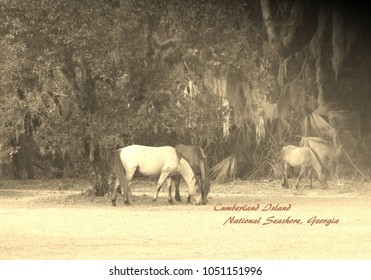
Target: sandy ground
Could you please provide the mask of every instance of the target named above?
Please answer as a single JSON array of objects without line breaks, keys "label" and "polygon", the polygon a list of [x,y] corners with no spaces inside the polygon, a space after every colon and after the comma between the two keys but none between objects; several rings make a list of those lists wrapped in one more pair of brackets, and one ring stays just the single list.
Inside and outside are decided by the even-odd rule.
[{"label": "sandy ground", "polygon": [[[359,183],[349,181],[331,182],[328,190],[322,190],[316,184],[314,189],[305,188],[301,194],[292,188],[287,190],[283,189],[278,181],[265,181],[253,182],[237,181],[231,184],[213,185],[209,197],[209,204],[201,206],[188,205],[184,202],[171,205],[167,203],[165,189],[161,192],[157,203],[151,202],[156,185],[150,181],[135,181],[132,186],[133,194],[131,198],[132,206],[124,206],[122,197],[118,197],[117,206],[112,208],[109,197],[90,197],[81,193],[87,187],[87,183],[82,181],[71,182],[57,181],[27,180],[25,181],[0,181],[0,259],[6,260],[33,259],[81,259],[132,259],[136,260],[153,259],[193,259],[197,260],[224,259],[371,259],[371,184]],[[185,201],[187,188],[183,185],[181,191]]]}]

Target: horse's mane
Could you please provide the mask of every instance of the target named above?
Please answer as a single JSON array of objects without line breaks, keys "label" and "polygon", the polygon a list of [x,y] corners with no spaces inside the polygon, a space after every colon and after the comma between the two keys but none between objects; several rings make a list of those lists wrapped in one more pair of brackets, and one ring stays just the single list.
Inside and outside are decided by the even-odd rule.
[{"label": "horse's mane", "polygon": [[202,157],[202,158],[206,159],[207,157],[204,151],[201,147],[197,146],[197,148],[198,148],[200,153]]},{"label": "horse's mane", "polygon": [[184,156],[176,149],[175,148],[176,154],[178,157],[178,161],[182,158],[184,158]]},{"label": "horse's mane", "polygon": [[196,174],[197,174],[193,167],[191,165],[188,161],[183,155],[183,154],[176,149],[175,148],[176,152],[176,153],[178,157],[178,162],[182,159],[184,159],[187,163],[192,171],[196,179]]}]

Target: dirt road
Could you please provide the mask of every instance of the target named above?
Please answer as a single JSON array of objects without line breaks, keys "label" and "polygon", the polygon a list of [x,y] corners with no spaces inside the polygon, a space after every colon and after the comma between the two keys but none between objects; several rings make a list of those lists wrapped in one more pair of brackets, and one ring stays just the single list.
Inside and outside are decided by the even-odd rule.
[{"label": "dirt road", "polygon": [[0,259],[371,259],[371,211],[370,185],[331,185],[329,190],[315,189],[305,189],[302,194],[297,194],[293,189],[283,190],[277,182],[237,182],[233,184],[213,186],[208,205],[196,206],[179,203],[170,206],[166,200],[166,195],[164,191],[155,205],[151,200],[154,190],[154,183],[134,183],[133,189],[132,206],[123,206],[123,200],[119,198],[117,207],[111,207],[109,197],[92,198],[81,194],[81,190],[85,187],[83,181],[67,189],[63,188],[54,181],[28,181],[22,182],[0,181]]}]

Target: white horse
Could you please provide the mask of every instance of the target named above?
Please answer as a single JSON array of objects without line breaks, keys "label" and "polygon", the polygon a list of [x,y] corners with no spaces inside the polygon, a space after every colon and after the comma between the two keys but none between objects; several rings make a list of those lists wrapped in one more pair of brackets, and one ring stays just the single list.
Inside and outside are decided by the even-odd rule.
[{"label": "white horse", "polygon": [[116,206],[116,200],[118,188],[122,187],[125,204],[129,204],[129,196],[130,190],[129,183],[133,177],[136,171],[140,172],[143,176],[151,176],[160,175],[157,185],[156,192],[153,200],[156,201],[163,183],[166,181],[166,185],[168,189],[168,201],[172,204],[173,202],[171,194],[171,177],[175,174],[180,174],[184,179],[188,186],[189,191],[189,195],[193,198],[196,205],[200,205],[202,202],[202,196],[200,188],[194,172],[189,164],[174,148],[169,146],[157,147],[152,147],[137,145],[131,145],[117,150],[115,154],[114,165],[117,178],[118,177],[120,184],[114,189],[111,200],[113,206]]}]

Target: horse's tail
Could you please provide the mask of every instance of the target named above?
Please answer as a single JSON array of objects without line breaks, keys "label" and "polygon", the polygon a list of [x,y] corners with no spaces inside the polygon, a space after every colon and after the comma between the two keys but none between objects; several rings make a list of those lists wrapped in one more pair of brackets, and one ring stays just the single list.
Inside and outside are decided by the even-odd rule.
[{"label": "horse's tail", "polygon": [[205,199],[210,190],[210,173],[206,155],[202,149],[200,148],[199,147],[202,156],[201,157],[199,163],[200,170],[202,182],[202,193],[205,194]]},{"label": "horse's tail", "polygon": [[117,178],[118,177],[121,189],[122,190],[125,197],[130,193],[130,188],[125,176],[125,170],[121,161],[120,155],[121,153],[121,149],[117,149],[119,150],[116,150],[114,158],[114,167]]}]

